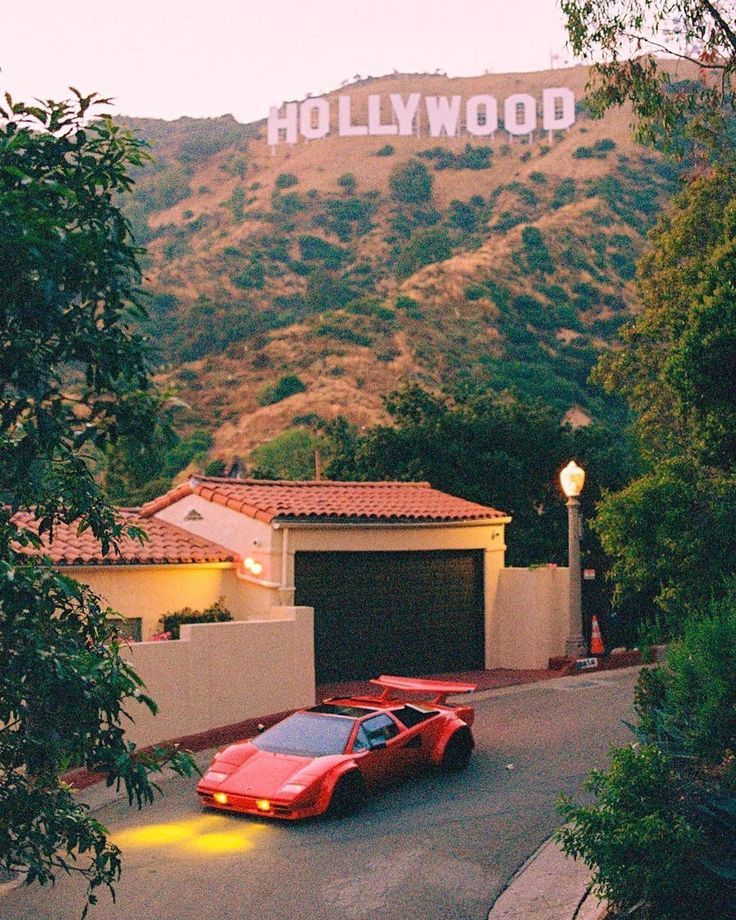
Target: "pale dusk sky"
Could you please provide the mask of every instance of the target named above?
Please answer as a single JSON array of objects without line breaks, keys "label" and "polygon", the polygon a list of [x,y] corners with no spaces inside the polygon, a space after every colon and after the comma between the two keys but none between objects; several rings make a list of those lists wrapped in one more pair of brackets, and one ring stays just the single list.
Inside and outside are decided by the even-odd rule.
[{"label": "pale dusk sky", "polygon": [[444,70],[451,76],[549,69],[552,54],[560,55],[556,64],[570,63],[562,17],[557,0],[317,0],[259,0],[128,0],[116,3],[93,0],[5,0],[0,37],[0,90],[20,99],[65,97],[69,86],[114,97],[119,114],[168,118],[230,114],[245,122],[265,117],[269,107],[285,100],[329,92],[357,74],[378,76],[397,69],[403,72]]}]

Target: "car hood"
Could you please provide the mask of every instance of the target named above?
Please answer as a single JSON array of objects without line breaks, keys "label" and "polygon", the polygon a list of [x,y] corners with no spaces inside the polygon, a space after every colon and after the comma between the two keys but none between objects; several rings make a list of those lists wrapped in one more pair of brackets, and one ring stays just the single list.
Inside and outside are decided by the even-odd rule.
[{"label": "car hood", "polygon": [[314,758],[262,751],[254,747],[251,754],[243,764],[235,769],[218,787],[221,791],[262,798],[271,798],[276,796],[281,787],[314,762]]}]

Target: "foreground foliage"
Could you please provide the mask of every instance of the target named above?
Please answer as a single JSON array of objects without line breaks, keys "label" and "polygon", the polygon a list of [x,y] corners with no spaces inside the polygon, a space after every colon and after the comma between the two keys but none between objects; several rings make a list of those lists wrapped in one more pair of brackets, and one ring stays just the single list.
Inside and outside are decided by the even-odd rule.
[{"label": "foreground foliage", "polygon": [[609,771],[593,771],[585,786],[595,798],[594,805],[580,805],[565,797],[559,809],[569,824],[557,834],[567,855],[581,857],[592,870],[596,891],[624,915],[657,920],[704,920],[731,916],[736,890],[736,758],[736,586],[732,583],[727,598],[710,603],[706,615],[690,621],[684,628],[683,639],[670,647],[667,667],[642,672],[636,694],[637,723],[634,728],[641,744],[613,750]]},{"label": "foreground foliage", "polygon": [[[601,115],[610,107],[630,102],[637,120],[637,135],[645,142],[656,142],[677,156],[695,155],[698,160],[710,163],[721,157],[732,159],[729,119],[733,114],[732,78],[736,67],[736,34],[733,3],[708,0],[636,0],[623,4],[615,0],[562,0],[570,44],[574,53],[593,63],[592,91],[587,102],[594,114]],[[676,83],[662,66],[661,52],[672,58],[693,63],[691,79]]]},{"label": "foreground foliage", "polygon": [[150,776],[167,762],[183,773],[192,770],[192,760],[174,751],[139,752],[123,733],[132,701],[156,711],[134,671],[121,656],[112,620],[92,592],[53,570],[44,557],[28,558],[60,522],[77,522],[97,536],[104,552],[113,552],[123,529],[93,479],[90,459],[119,437],[146,437],[139,414],[128,412],[130,394],[148,392],[148,377],[142,342],[134,330],[140,274],[127,223],[116,204],[117,196],[130,190],[127,166],[143,162],[142,144],[106,119],[88,121],[97,99],[76,94],[75,101],[28,106],[8,101],[0,110],[0,435],[0,807],[0,866],[27,869],[27,882],[53,882],[59,870],[84,876],[91,904],[100,885],[111,887],[120,874],[120,852],[107,839],[106,829],[74,797],[60,775],[72,766],[106,772],[108,784],[124,784],[130,802],[140,806],[154,797]]},{"label": "foreground foliage", "polygon": [[609,391],[624,395],[633,411],[637,433],[651,470],[621,493],[608,495],[600,506],[594,526],[612,562],[616,601],[624,610],[637,611],[642,619],[659,619],[665,634],[678,635],[686,618],[712,596],[725,593],[725,577],[734,571],[736,480],[736,304],[733,288],[734,221],[736,213],[736,170],[722,167],[692,181],[674,200],[672,209],[653,232],[651,246],[638,267],[638,284],[644,308],[636,322],[624,330],[622,347],[602,357],[595,374]]}]

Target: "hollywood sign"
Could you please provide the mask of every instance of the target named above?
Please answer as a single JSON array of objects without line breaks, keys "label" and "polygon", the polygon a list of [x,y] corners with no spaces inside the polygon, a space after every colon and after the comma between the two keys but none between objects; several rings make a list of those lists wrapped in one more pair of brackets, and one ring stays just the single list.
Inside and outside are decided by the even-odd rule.
[{"label": "hollywood sign", "polygon": [[[392,93],[388,95],[388,104],[382,94],[370,94],[367,101],[367,118],[359,122],[354,119],[352,96],[340,95],[337,100],[337,135],[343,137],[378,136],[410,136],[420,134],[423,113],[430,137],[460,136],[462,128],[467,135],[478,137],[491,137],[499,128],[499,106],[496,97],[486,94],[473,95],[464,102],[461,95],[444,96],[424,95],[417,92],[406,95]],[[275,106],[270,109],[267,126],[268,145],[275,146],[283,140],[292,145],[300,139],[315,140],[329,136],[333,122],[331,103],[326,97],[309,98],[301,103],[286,103],[282,110]],[[538,101],[528,93],[516,93],[505,98],[503,106],[503,129],[511,135],[529,135],[538,128]],[[575,95],[569,88],[543,89],[541,102],[543,130],[550,132],[569,128],[575,122]]]}]

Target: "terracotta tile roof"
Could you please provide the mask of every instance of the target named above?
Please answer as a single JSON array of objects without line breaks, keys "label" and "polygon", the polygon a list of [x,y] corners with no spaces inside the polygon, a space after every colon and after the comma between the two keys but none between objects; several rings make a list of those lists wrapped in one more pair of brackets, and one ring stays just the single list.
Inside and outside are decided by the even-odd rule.
[{"label": "terracotta tile roof", "polygon": [[141,514],[146,518],[189,495],[196,495],[267,523],[275,520],[287,522],[373,522],[377,521],[422,523],[483,520],[506,517],[503,512],[438,491],[425,482],[365,482],[244,480],[195,476],[185,483],[142,507]]},{"label": "terracotta tile roof", "polygon": [[[100,544],[88,530],[78,534],[77,524],[59,525],[55,528],[51,544],[45,536],[43,553],[57,565],[92,565],[177,564],[237,561],[237,555],[226,548],[157,518],[142,518],[138,509],[118,509],[119,516],[126,525],[139,527],[146,532],[148,539],[144,544],[126,534],[119,542],[119,554],[112,550],[106,556],[102,555]],[[37,520],[29,513],[19,513],[14,516],[14,522],[37,533]]]}]

